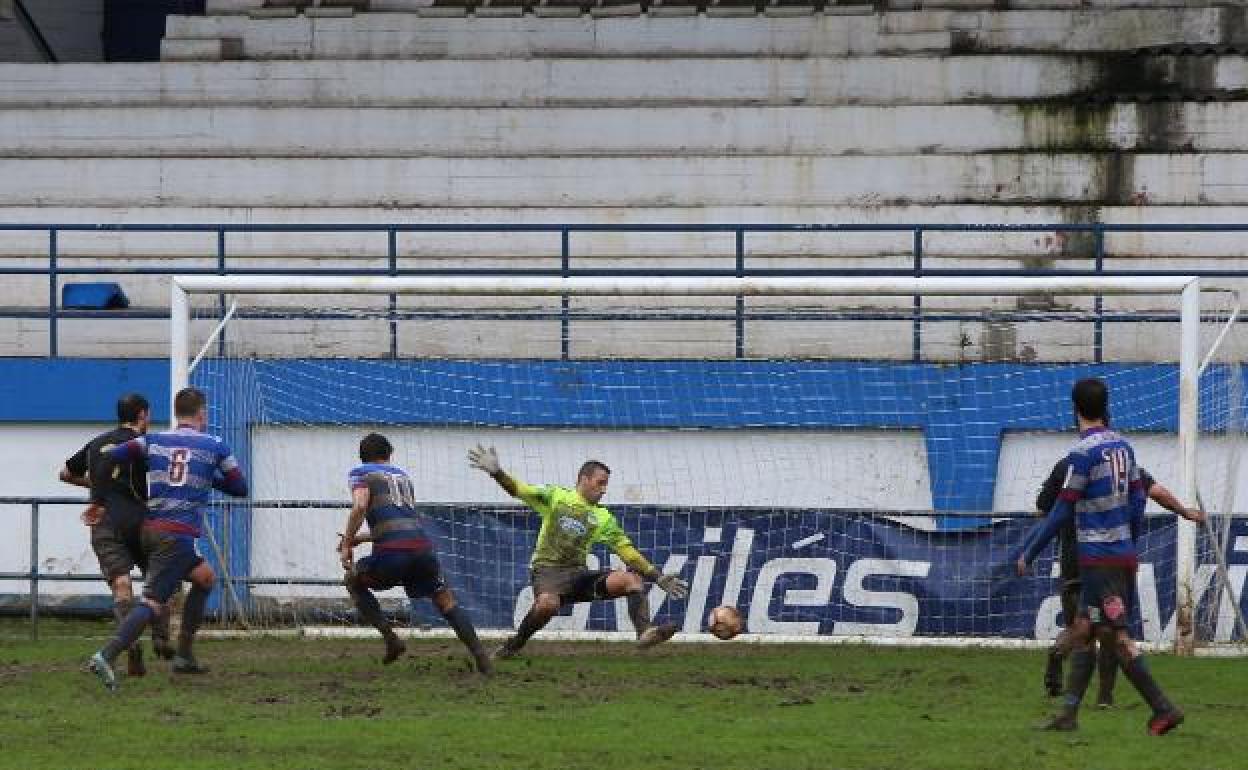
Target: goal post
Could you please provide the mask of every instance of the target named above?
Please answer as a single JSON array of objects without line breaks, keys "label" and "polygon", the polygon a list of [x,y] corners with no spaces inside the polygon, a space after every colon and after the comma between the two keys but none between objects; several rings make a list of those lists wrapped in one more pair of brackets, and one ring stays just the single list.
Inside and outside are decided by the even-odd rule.
[{"label": "goal post", "polygon": [[[195,338],[192,321],[196,314],[195,296],[208,295],[304,297],[308,306],[352,305],[346,298],[424,297],[454,302],[459,298],[571,298],[575,300],[593,298],[653,298],[677,303],[720,298],[741,298],[800,303],[805,313],[831,298],[870,305],[872,298],[939,297],[957,305],[972,298],[1029,297],[1172,297],[1178,318],[1176,417],[1172,430],[1177,434],[1173,487],[1179,498],[1193,505],[1197,495],[1198,446],[1201,427],[1200,365],[1202,354],[1202,281],[1192,276],[986,277],[794,277],[653,277],[415,276],[377,277],[308,275],[292,276],[174,276],[171,285],[171,394],[193,382],[190,361],[207,334]],[[1174,528],[1173,560],[1175,611],[1174,643],[1180,652],[1191,652],[1196,634],[1184,632],[1183,623],[1195,615],[1202,591],[1197,582],[1198,531],[1194,525],[1180,520]],[[825,594],[825,583],[851,580],[846,568],[838,574],[820,574],[818,566],[787,590],[792,604],[800,606]],[[335,311],[326,318],[348,316],[384,321],[395,316],[394,302],[387,306]],[[363,409],[356,419],[344,411],[334,420],[342,425],[378,425],[377,409]],[[872,575],[854,575],[859,598],[880,601]],[[780,559],[799,572],[811,567],[799,558]],[[349,368],[323,375],[331,380],[349,376]],[[953,511],[924,511],[928,518],[954,515]],[[696,617],[683,625],[686,631],[699,631]],[[846,632],[874,626],[846,622]],[[557,478],[533,479],[569,484],[566,473]],[[705,528],[707,543],[716,529],[709,519]],[[753,615],[766,627],[767,609]],[[663,505],[663,499],[645,499],[645,505]],[[981,517],[992,517],[992,509],[977,509]],[[597,322],[599,317],[587,313],[585,324]],[[774,580],[766,564],[758,572]],[[673,423],[659,420],[654,427],[672,427]],[[727,583],[739,580],[730,570]],[[261,407],[249,407],[254,414],[265,410]],[[774,428],[765,418],[758,424]],[[1057,455],[1039,462],[1055,462]],[[315,416],[308,424],[321,424]],[[774,624],[776,628],[798,627]]]}]

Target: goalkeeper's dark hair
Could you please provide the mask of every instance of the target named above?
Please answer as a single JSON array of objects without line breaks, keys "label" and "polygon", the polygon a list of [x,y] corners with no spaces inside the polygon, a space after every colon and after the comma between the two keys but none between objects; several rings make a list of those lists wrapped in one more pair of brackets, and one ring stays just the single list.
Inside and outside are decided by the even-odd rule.
[{"label": "goalkeeper's dark hair", "polygon": [[577,477],[578,479],[592,476],[596,471],[600,470],[609,475],[611,472],[609,467],[603,462],[596,460],[587,460],[579,469]]},{"label": "goalkeeper's dark hair", "polygon": [[134,423],[138,421],[142,413],[150,410],[149,403],[145,397],[137,393],[128,393],[119,398],[116,407],[118,421],[123,424]]},{"label": "goalkeeper's dark hair", "polygon": [[1104,381],[1098,378],[1085,378],[1076,382],[1072,389],[1071,397],[1076,414],[1086,420],[1099,420],[1108,425],[1109,419],[1109,390]]},{"label": "goalkeeper's dark hair", "polygon": [[385,462],[389,460],[393,452],[393,448],[390,442],[384,435],[375,432],[365,435],[359,444],[359,454],[361,462]]},{"label": "goalkeeper's dark hair", "polygon": [[178,391],[174,399],[174,413],[177,418],[192,418],[197,416],[201,409],[207,405],[207,396],[197,388],[188,387]]}]

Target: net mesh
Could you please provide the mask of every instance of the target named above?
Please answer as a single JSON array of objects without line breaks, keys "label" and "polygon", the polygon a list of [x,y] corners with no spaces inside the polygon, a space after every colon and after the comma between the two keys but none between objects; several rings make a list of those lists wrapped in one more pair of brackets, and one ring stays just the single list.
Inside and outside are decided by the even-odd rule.
[{"label": "net mesh", "polygon": [[[573,486],[578,465],[593,457],[613,468],[606,503],[641,551],[660,567],[691,581],[691,596],[678,602],[652,589],[651,610],[690,633],[704,630],[706,611],[719,603],[741,607],[750,633],[804,636],[1048,638],[1060,627],[1056,564],[1046,555],[1029,578],[1013,576],[1013,559],[1031,525],[1037,488],[1073,440],[1068,389],[1078,377],[1102,376],[1111,388],[1114,426],[1131,438],[1141,464],[1177,492],[1178,296],[1058,296],[810,298],[561,298],[330,296],[278,294],[193,297],[192,351],[204,344],[231,303],[234,314],[191,376],[210,395],[210,426],[233,446],[254,482],[252,500],[215,507],[213,531],[236,592],[220,609],[222,618],[260,628],[354,623],[334,551],[350,500],[346,480],[365,432],[382,431],[397,449],[393,460],[412,476],[449,583],[480,628],[512,628],[531,602],[527,566],[540,521],[465,462],[465,451],[478,443],[497,447],[505,468],[524,481]],[[1200,476],[1203,499],[1216,516],[1197,540],[1194,632],[1203,642],[1237,640],[1228,585],[1214,568],[1220,546],[1238,597],[1248,565],[1239,460],[1244,433],[1241,341],[1235,332],[1224,336],[1201,382]],[[1176,518],[1151,505],[1138,582],[1142,638],[1163,644],[1176,634]],[[606,631],[631,629],[623,602],[570,606],[551,628]],[[1234,306],[1230,294],[1205,292],[1202,350],[1212,347]],[[399,589],[383,594],[383,605],[401,621],[421,626],[441,623],[426,601],[408,603]],[[589,556],[591,568],[619,564],[601,547]]]}]

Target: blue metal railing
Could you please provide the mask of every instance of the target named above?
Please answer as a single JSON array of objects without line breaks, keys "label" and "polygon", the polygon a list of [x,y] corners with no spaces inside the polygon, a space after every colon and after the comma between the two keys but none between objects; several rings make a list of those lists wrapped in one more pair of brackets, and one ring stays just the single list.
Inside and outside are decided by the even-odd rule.
[{"label": "blue metal railing", "polygon": [[[48,305],[46,311],[0,309],[0,317],[46,317],[48,325],[48,358],[58,358],[58,320],[69,318],[166,318],[168,313],[136,311],[75,311],[59,309],[58,289],[65,276],[164,275],[182,274],[299,275],[303,274],[378,276],[444,275],[669,276],[979,276],[1139,276],[1196,275],[1203,277],[1248,278],[1248,271],[1221,269],[1112,270],[1106,266],[1105,235],[1115,233],[1206,233],[1248,232],[1248,224],[825,224],[797,225],[760,223],[738,224],[284,224],[0,224],[0,231],[47,232],[47,267],[0,267],[0,275],[47,275]],[[1063,260],[1089,260],[1089,269],[1056,269],[942,268],[925,266],[925,234],[953,232],[974,233],[1083,233],[1091,235],[1091,254],[1057,255]],[[910,266],[894,268],[790,268],[756,267],[750,264],[746,237],[784,233],[910,233]],[[578,233],[691,234],[732,234],[734,241],[731,268],[574,268],[571,236]],[[250,268],[230,266],[226,237],[232,233],[385,233],[387,240],[386,265],[373,268]],[[402,233],[506,234],[511,233],[551,233],[559,236],[558,263],[548,268],[405,268],[400,265],[397,236]],[[209,233],[216,234],[215,267],[65,267],[60,262],[58,235],[66,232]],[[970,320],[963,314],[925,314],[921,296],[915,295],[909,312],[903,315],[878,313],[838,314],[837,318],[864,320],[911,320],[912,360],[921,360],[924,321]],[[1103,360],[1104,322],[1116,320],[1175,320],[1170,316],[1106,315],[1101,296],[1096,296],[1091,314],[1054,320],[1087,320],[1093,324],[1094,361]],[[735,327],[735,355],[744,358],[747,320],[774,319],[774,315],[748,311],[743,297],[737,297],[733,315],[704,314],[696,320],[733,320]],[[395,295],[388,302],[389,353],[397,358],[399,321],[410,317],[488,318],[490,313],[411,316],[400,311]],[[563,296],[559,313],[562,358],[570,357],[571,321],[590,317],[573,313],[568,296]],[[646,313],[643,318],[658,320],[694,320],[693,316]],[[628,314],[594,314],[594,320],[625,320]],[[223,294],[217,299],[221,313],[226,309]],[[1047,320],[1032,313],[1026,320]],[[224,336],[217,343],[224,350]]]}]

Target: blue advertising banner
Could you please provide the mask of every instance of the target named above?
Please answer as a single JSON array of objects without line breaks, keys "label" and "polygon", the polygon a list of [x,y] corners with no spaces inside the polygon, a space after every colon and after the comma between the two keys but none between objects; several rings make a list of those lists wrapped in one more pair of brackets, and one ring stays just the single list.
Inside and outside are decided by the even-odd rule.
[{"label": "blue advertising banner", "polygon": [[[848,511],[683,510],[618,506],[615,513],[640,550],[664,571],[678,573],[692,585],[688,600],[672,600],[656,587],[650,588],[651,608],[659,620],[677,622],[685,632],[705,631],[705,617],[710,608],[722,604],[737,606],[747,619],[747,632],[795,635],[931,636],[1049,638],[1060,628],[1059,584],[1051,550],[1026,578],[1015,575],[1014,562],[1027,532],[1037,523],[1033,517],[1005,518],[971,531],[923,530],[904,523],[904,517]],[[451,585],[480,627],[513,627],[531,604],[527,565],[539,519],[523,511],[453,506],[430,511],[429,526]],[[1175,519],[1166,516],[1150,518],[1140,542],[1142,562],[1138,573],[1134,636],[1156,642],[1173,636],[1175,608]],[[1196,574],[1197,626],[1203,636],[1230,639],[1234,628],[1230,601],[1220,593],[1209,539],[1201,534]],[[623,600],[568,607],[552,627],[568,630],[631,630]],[[1240,600],[1248,566],[1248,519],[1234,521],[1226,553],[1230,579]],[[600,548],[589,557],[590,567],[620,565]],[[414,607],[420,622],[435,622],[425,602]]]}]

